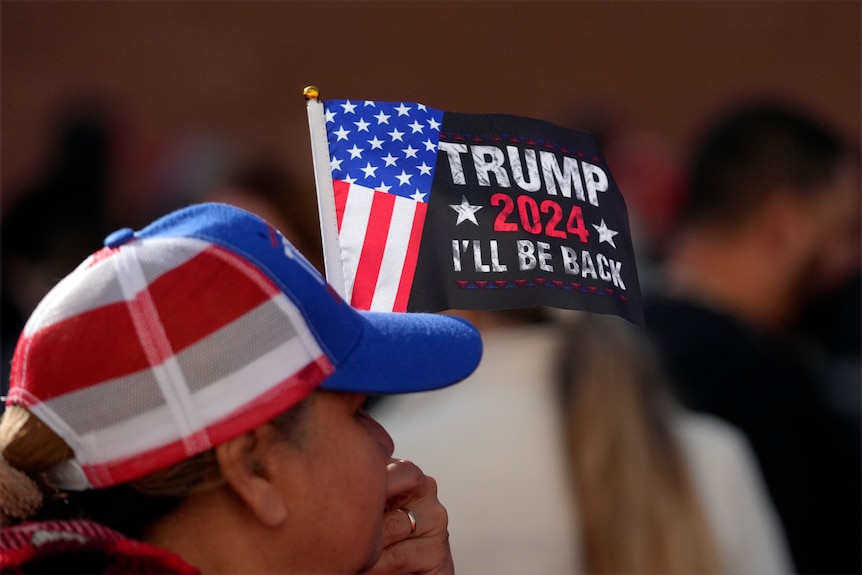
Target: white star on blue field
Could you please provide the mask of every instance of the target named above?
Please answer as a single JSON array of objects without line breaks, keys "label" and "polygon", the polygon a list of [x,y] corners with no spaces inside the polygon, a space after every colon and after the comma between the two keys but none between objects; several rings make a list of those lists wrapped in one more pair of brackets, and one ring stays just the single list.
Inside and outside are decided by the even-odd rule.
[{"label": "white star on blue field", "polygon": [[330,153],[331,178],[420,201],[427,202],[433,179],[443,112],[420,104],[340,100],[324,101],[324,109]]}]

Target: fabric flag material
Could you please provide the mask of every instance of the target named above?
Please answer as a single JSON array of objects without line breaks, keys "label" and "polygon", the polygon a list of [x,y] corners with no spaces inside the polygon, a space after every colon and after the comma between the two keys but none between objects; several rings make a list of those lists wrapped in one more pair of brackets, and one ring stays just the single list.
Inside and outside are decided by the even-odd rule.
[{"label": "fabric flag material", "polygon": [[[333,100],[322,102],[331,183],[318,181],[318,190],[331,189],[337,223],[338,256],[333,265],[339,265],[345,297],[356,308],[380,311],[440,311],[448,309],[508,309],[536,306],[550,306],[618,315],[643,325],[642,303],[625,203],[591,135],[530,118],[498,114],[480,115],[440,111],[417,103]],[[312,125],[312,140],[322,137]]]}]

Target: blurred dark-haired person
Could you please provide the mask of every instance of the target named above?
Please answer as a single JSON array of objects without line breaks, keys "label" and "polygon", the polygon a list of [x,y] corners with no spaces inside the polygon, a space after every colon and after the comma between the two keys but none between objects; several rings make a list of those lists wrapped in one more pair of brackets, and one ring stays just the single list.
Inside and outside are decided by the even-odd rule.
[{"label": "blurred dark-haired person", "polygon": [[[859,164],[851,146],[823,122],[804,111],[780,103],[760,102],[738,106],[721,117],[703,133],[691,161],[686,202],[664,265],[661,287],[645,296],[647,325],[662,353],[681,400],[689,407],[722,417],[745,432],[754,450],[770,493],[785,528],[796,568],[802,573],[859,573],[860,567],[860,467],[858,411],[849,416],[834,409],[829,371],[820,369],[811,345],[801,335],[801,321],[809,308],[851,283],[859,274]],[[847,403],[858,402],[858,379]],[[859,317],[850,318],[858,331]]]}]

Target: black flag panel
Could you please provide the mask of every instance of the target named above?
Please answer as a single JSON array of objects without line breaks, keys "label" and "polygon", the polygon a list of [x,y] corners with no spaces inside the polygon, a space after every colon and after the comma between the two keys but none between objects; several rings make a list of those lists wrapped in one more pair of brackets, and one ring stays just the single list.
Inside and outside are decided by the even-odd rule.
[{"label": "black flag panel", "polygon": [[441,130],[435,171],[408,311],[437,311],[445,309],[506,309],[541,305],[614,314],[642,324],[641,298],[625,204],[609,170],[590,135],[529,118],[501,115],[472,115],[446,112]]}]

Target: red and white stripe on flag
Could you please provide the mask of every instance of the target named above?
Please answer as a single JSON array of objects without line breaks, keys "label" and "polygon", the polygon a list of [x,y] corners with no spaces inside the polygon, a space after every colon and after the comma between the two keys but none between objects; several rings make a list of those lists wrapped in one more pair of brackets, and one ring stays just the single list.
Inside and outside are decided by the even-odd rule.
[{"label": "red and white stripe on flag", "polygon": [[354,307],[365,310],[402,312],[406,310],[415,272],[428,203],[339,180],[333,182],[340,246],[345,279],[346,298]]}]

